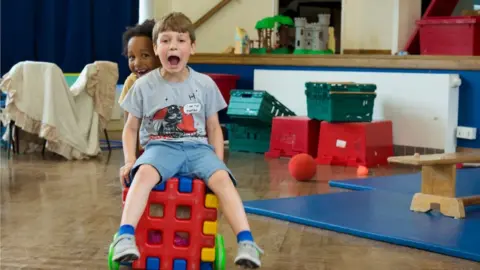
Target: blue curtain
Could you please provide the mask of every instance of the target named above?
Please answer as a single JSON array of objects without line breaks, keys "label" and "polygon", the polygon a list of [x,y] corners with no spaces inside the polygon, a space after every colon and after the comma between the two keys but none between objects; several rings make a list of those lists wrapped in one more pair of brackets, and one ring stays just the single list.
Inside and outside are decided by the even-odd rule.
[{"label": "blue curtain", "polygon": [[66,73],[79,73],[86,64],[101,60],[112,61],[118,63],[120,72],[119,83],[123,81],[129,73],[126,57],[122,56],[122,34],[128,26],[138,23],[138,12],[139,0],[1,0],[0,50],[1,68],[0,73],[3,74],[18,62],[27,60],[51,62],[55,63]]}]

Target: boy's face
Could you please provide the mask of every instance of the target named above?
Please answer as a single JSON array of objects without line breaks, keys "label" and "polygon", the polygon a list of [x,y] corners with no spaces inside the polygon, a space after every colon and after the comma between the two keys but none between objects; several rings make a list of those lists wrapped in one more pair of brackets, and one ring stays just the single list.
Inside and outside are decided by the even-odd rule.
[{"label": "boy's face", "polygon": [[195,44],[191,40],[188,33],[180,33],[171,31],[167,31],[159,34],[158,38],[154,47],[155,53],[159,58],[161,62],[163,69],[170,73],[174,73],[181,72],[186,66],[188,62],[190,55],[194,54],[195,50]]},{"label": "boy's face", "polygon": [[143,36],[135,36],[130,39],[128,43],[128,59],[129,67],[130,71],[136,74],[138,78],[159,66],[159,62],[155,55],[152,42],[150,38]]}]

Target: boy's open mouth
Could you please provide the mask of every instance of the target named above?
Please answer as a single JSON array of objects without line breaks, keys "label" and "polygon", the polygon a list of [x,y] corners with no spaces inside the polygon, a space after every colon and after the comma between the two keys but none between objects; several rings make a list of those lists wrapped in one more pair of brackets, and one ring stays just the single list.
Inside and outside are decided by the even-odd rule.
[{"label": "boy's open mouth", "polygon": [[175,66],[179,64],[180,60],[181,59],[177,56],[169,56],[167,59],[170,65]]},{"label": "boy's open mouth", "polygon": [[147,69],[139,69],[137,70],[136,71],[138,77],[142,76],[150,71]]}]

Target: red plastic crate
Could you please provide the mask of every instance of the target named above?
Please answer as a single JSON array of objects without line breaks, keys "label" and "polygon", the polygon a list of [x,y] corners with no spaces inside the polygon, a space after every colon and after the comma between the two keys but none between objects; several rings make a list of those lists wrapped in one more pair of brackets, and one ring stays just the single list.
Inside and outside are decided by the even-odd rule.
[{"label": "red plastic crate", "polygon": [[322,122],[320,126],[320,132],[317,156],[316,160],[318,164],[336,165],[357,166],[362,165],[368,167],[388,164],[387,158],[394,155],[393,146],[392,121],[373,121],[375,122],[353,123],[334,123]]},{"label": "red plastic crate", "polygon": [[[426,10],[423,15],[422,19],[433,17],[446,16],[450,16],[455,9],[459,1],[460,0],[431,0]],[[403,50],[413,54],[420,54],[420,41],[419,26],[417,25],[414,30],[406,44]]]},{"label": "red plastic crate", "polygon": [[480,55],[480,16],[455,16],[453,17],[435,17],[417,20],[417,24],[420,29],[420,53],[423,55]]},{"label": "red plastic crate", "polygon": [[319,134],[320,122],[316,120],[303,116],[288,116],[286,117],[274,117],[272,123],[272,127],[269,151],[265,155],[266,157],[277,158],[281,156],[286,157],[291,157],[300,153],[305,153],[309,154],[314,158],[316,155]]},{"label": "red plastic crate", "polygon": [[229,104],[230,98],[230,91],[237,88],[237,81],[238,81],[240,77],[238,75],[226,74],[204,73],[209,76],[214,80],[221,92],[223,97],[225,100],[227,104]]}]

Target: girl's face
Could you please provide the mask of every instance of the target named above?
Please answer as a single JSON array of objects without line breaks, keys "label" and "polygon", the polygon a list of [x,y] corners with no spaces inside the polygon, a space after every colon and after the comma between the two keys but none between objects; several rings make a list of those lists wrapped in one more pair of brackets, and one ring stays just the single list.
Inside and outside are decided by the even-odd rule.
[{"label": "girl's face", "polygon": [[142,76],[152,70],[160,66],[159,59],[155,55],[152,42],[150,38],[143,36],[135,36],[130,39],[128,43],[128,60],[129,68],[131,72],[136,74],[137,78]]}]

